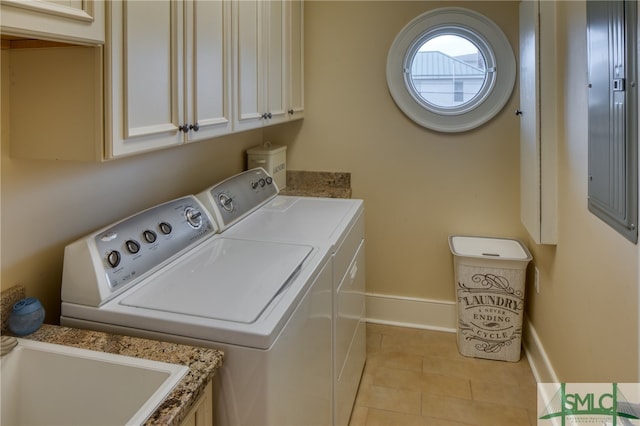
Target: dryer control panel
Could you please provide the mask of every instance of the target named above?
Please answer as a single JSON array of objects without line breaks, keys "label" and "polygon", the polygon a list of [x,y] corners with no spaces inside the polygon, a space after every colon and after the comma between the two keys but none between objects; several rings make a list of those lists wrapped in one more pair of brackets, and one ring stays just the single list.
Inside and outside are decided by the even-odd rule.
[{"label": "dryer control panel", "polygon": [[65,249],[62,290],[62,301],[99,306],[123,290],[185,251],[216,233],[217,229],[207,212],[194,196],[186,196],[151,208],[93,233],[88,236],[69,245]]},{"label": "dryer control panel", "polygon": [[215,219],[219,228],[222,232],[279,194],[279,190],[273,178],[262,168],[255,168],[233,176],[219,183],[197,195],[204,205]]}]

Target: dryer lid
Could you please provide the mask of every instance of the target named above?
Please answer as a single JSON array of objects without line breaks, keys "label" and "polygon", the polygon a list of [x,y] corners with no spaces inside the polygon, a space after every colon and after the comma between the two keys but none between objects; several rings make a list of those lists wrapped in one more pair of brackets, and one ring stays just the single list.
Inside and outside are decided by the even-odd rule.
[{"label": "dryer lid", "polygon": [[154,310],[242,323],[253,323],[270,303],[297,275],[304,261],[312,250],[311,246],[218,238],[210,241],[166,268],[154,274],[143,284],[120,302],[123,305]]}]

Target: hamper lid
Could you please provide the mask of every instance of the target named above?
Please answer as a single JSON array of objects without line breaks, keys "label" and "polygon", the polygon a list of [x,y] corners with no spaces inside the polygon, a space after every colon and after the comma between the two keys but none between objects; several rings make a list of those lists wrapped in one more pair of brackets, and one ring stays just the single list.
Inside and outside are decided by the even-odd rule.
[{"label": "hamper lid", "polygon": [[487,258],[492,258],[504,260],[531,260],[532,256],[524,245],[518,240],[487,237],[453,236],[449,236],[449,243],[451,251],[454,255],[463,256]]}]

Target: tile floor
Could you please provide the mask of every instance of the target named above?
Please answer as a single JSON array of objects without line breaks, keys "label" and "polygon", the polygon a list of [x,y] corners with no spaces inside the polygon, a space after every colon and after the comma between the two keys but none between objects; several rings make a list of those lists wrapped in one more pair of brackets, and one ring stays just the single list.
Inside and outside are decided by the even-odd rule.
[{"label": "tile floor", "polygon": [[469,425],[506,426],[536,426],[536,383],[523,351],[520,362],[515,363],[464,357],[458,353],[455,334],[416,329],[367,324],[367,361],[349,426],[397,425],[401,426],[424,425],[451,426]]}]

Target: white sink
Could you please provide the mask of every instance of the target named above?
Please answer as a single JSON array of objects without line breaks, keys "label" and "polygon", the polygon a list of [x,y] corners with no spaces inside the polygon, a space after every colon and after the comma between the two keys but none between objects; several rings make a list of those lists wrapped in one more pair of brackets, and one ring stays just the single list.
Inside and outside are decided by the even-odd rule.
[{"label": "white sink", "polygon": [[141,424],[150,416],[187,372],[187,366],[165,363],[47,343],[18,339],[18,345],[0,359],[1,405],[1,425],[118,425]]}]

